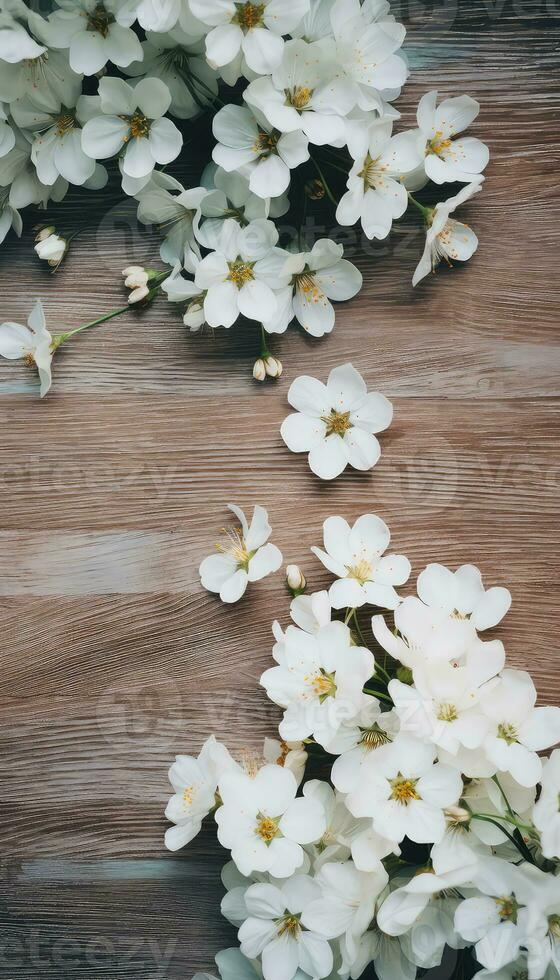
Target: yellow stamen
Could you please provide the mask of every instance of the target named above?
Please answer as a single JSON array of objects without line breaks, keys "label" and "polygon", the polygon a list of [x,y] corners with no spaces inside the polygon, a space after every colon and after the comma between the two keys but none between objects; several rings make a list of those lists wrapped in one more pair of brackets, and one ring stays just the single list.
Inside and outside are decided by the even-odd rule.
[{"label": "yellow stamen", "polygon": [[255,832],[265,843],[270,844],[274,839],[280,835],[277,822],[274,818],[269,817],[259,814],[257,820]]},{"label": "yellow stamen", "polygon": [[237,10],[233,22],[238,24],[242,29],[249,30],[263,24],[263,17],[265,9],[265,4],[254,4],[250,2],[240,4],[236,4]]},{"label": "yellow stamen", "polygon": [[327,427],[326,434],[328,436],[335,434],[342,436],[352,427],[352,423],[350,421],[350,412],[338,412],[333,408],[328,416],[321,417],[326,424]]},{"label": "yellow stamen", "polygon": [[300,111],[307,107],[313,94],[313,89],[306,87],[297,87],[291,90],[285,90],[286,98],[286,103]]},{"label": "yellow stamen", "polygon": [[443,703],[439,704],[437,716],[438,720],[449,722],[457,720],[458,716],[457,709],[452,703]]},{"label": "yellow stamen", "polygon": [[87,30],[100,33],[105,38],[108,34],[110,25],[115,22],[114,16],[107,11],[103,3],[98,3],[92,11],[87,16]]},{"label": "yellow stamen", "polygon": [[422,798],[415,789],[418,779],[408,779],[399,774],[396,779],[390,780],[391,790],[390,798],[402,805],[408,806],[411,800],[418,800]]},{"label": "yellow stamen", "polygon": [[230,270],[228,278],[230,280],[240,289],[248,282],[254,279],[254,274],[252,264],[245,262],[238,258],[236,261],[229,263],[229,270]]}]

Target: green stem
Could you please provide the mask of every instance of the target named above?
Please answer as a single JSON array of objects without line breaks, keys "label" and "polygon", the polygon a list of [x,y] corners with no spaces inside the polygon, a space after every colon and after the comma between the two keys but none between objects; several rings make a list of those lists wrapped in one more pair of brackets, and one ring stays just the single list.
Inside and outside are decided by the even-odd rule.
[{"label": "green stem", "polygon": [[366,685],[363,687],[364,693],[370,694],[392,705],[393,705],[392,699],[389,695],[384,692],[378,691],[377,689],[371,688]]},{"label": "green stem", "polygon": [[349,625],[348,624],[350,620],[353,616],[356,610],[352,607],[348,607],[346,611],[344,622],[345,625]]},{"label": "green stem", "polygon": [[408,198],[411,203],[420,211],[426,220],[426,214],[432,210],[432,209],[423,205],[413,197],[413,195],[408,191]]},{"label": "green stem", "polygon": [[473,820],[477,820],[493,824],[496,827],[507,837],[528,863],[536,864],[531,853],[522,839],[517,840],[514,836],[495,819],[489,815],[484,814],[472,813],[470,818]]},{"label": "green stem", "polygon": [[367,646],[360,627],[357,614],[357,610],[358,609],[354,608],[353,613],[353,617],[357,634],[362,646],[365,647]]},{"label": "green stem", "polygon": [[266,333],[262,324],[261,325],[261,344],[260,355],[263,359],[271,355],[267,347]]},{"label": "green stem", "polygon": [[131,307],[128,303],[127,305],[112,311],[94,320],[72,330],[56,336],[55,339],[57,349],[71,337],[91,327],[96,326],[109,320],[131,309]]},{"label": "green stem", "polygon": [[320,167],[315,158],[311,156],[310,159],[317,171],[319,177],[325,189],[325,191],[329,199],[334,206],[337,207],[339,203],[332,192],[328,184]]},{"label": "green stem", "polygon": [[535,836],[535,829],[531,826],[517,821],[514,817],[498,814],[477,813],[472,815],[487,818],[502,820],[510,823],[518,829],[524,831],[532,836]]}]

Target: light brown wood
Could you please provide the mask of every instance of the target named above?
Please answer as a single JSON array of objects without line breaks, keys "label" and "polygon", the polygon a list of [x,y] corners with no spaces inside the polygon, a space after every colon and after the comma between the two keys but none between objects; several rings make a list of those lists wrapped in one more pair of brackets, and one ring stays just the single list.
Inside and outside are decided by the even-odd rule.
[{"label": "light brown wood", "polygon": [[[226,502],[268,506],[276,541],[288,561],[301,561],[313,589],[330,581],[308,548],[320,542],[322,520],[330,514],[379,513],[392,528],[394,548],[411,556],[415,576],[428,561],[478,563],[488,584],[509,584],[515,603],[496,635],[504,640],[512,663],[532,670],[542,700],[560,704],[558,657],[559,454],[558,223],[558,22],[544,4],[513,6],[471,1],[459,5],[453,18],[408,8],[413,78],[401,102],[405,123],[417,98],[430,88],[478,97],[484,108],[472,132],[489,142],[493,156],[484,190],[463,212],[481,238],[477,256],[463,268],[442,272],[414,293],[409,281],[423,243],[416,217],[405,218],[387,244],[345,239],[366,280],[357,299],[338,308],[335,333],[317,343],[293,329],[271,344],[286,366],[281,382],[259,386],[249,376],[259,337],[251,325],[199,337],[187,334],[174,310],[162,300],[145,312],[126,315],[80,337],[56,356],[54,389],[41,403],[29,368],[0,364],[0,406],[3,422],[0,479],[0,606],[3,614],[2,711],[6,961],[18,978],[179,978],[211,967],[214,952],[235,940],[235,932],[218,917],[220,852],[209,829],[184,853],[170,856],[163,847],[166,769],[175,752],[195,752],[212,730],[237,750],[257,744],[279,719],[257,684],[270,659],[272,618],[286,619],[288,602],[281,574],[254,586],[240,605],[227,609],[198,585],[197,567],[227,520]],[[135,224],[133,204],[122,200],[116,180],[101,195],[74,194],[51,214],[71,230],[91,221],[60,271],[52,277],[32,254],[32,215],[22,239],[8,239],[0,256],[3,319],[25,319],[34,296],[41,295],[53,330],[77,325],[123,303],[119,270],[129,262],[157,263],[157,238]],[[395,401],[395,422],[382,437],[382,460],[370,474],[349,473],[325,486],[310,474],[304,458],[290,455],[279,438],[289,382],[305,371],[324,378],[333,366],[351,359],[370,385]],[[186,156],[173,171],[193,183],[199,164]],[[328,211],[323,234],[334,226]]]}]

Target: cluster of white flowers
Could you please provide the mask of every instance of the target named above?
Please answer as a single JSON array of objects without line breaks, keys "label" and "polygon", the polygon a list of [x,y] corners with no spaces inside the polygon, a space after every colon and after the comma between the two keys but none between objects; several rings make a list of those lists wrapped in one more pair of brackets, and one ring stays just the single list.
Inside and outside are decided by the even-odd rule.
[{"label": "cluster of white flowers", "polygon": [[[327,591],[307,595],[305,578],[296,565],[287,568],[292,623],[285,628],[274,622],[273,664],[259,680],[270,700],[282,710],[278,739],[266,739],[262,754],[246,752],[238,761],[212,736],[197,758],[178,756],[169,773],[174,792],[165,813],[174,826],[166,832],[166,845],[174,851],[193,839],[207,815],[214,815],[220,843],[232,856],[223,873],[222,913],[238,930],[239,948],[225,950],[215,957],[221,980],[356,980],[371,963],[379,980],[406,980],[440,964],[446,951],[456,957],[456,975],[499,980],[553,980],[560,976],[560,749],[543,763],[538,753],[560,742],[560,708],[536,706],[536,690],[528,673],[507,666],[503,642],[480,635],[498,625],[511,605],[506,587],[485,588],[478,568],[465,564],[455,571],[432,563],[418,575],[415,594],[400,595],[412,572],[407,557],[387,553],[391,533],[381,518],[366,513],[351,526],[339,515],[325,520],[323,548],[311,549],[336,579]],[[203,583],[229,601],[283,561],[278,549],[267,543],[271,530],[265,510],[257,506],[251,525],[235,507],[243,530],[221,554],[202,563]],[[308,756],[330,770],[329,778],[304,780]],[[370,637],[366,642],[363,607],[375,606]]]},{"label": "cluster of white flowers", "polygon": [[[294,319],[309,334],[318,338],[332,331],[336,317],[332,303],[351,299],[361,288],[362,275],[343,255],[344,247],[326,236],[307,242],[307,201],[327,197],[341,226],[358,225],[368,239],[383,239],[410,205],[420,210],[427,231],[425,251],[413,276],[415,284],[441,261],[467,260],[478,246],[475,234],[450,214],[481,187],[489,149],[478,139],[461,135],[478,114],[479,104],[467,95],[438,101],[434,90],[419,102],[417,127],[392,134],[400,114],[393,104],[407,79],[408,67],[400,51],[406,34],[385,0],[132,0],[52,0],[52,10],[44,17],[22,0],[3,0],[0,18],[0,241],[11,229],[22,234],[21,207],[61,202],[71,185],[100,189],[107,180],[106,160],[118,164],[124,193],[138,199],[138,219],[162,231],[161,259],[173,268],[164,287],[170,301],[181,305],[184,322],[191,330],[232,326],[241,314],[261,325],[264,339],[254,378],[279,377],[272,363],[267,370],[264,333],[282,333]],[[183,145],[181,123],[209,113],[216,145],[198,186],[186,189],[163,169],[178,158]],[[461,193],[431,206],[410,196],[431,181],[436,185],[463,183]],[[35,251],[55,268],[66,255],[68,242],[52,228],[55,235]],[[295,213],[282,237],[274,220]]]}]

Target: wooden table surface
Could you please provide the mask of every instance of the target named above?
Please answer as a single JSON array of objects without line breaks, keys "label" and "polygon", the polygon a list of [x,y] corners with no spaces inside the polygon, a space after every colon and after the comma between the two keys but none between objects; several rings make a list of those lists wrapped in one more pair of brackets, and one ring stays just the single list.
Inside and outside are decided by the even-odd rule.
[{"label": "wooden table surface", "polygon": [[[292,329],[273,346],[286,365],[281,382],[257,386],[249,372],[258,343],[254,326],[191,337],[163,299],[146,312],[127,315],[83,336],[56,355],[54,389],[41,403],[30,369],[4,361],[0,368],[0,404],[2,410],[0,596],[2,610],[3,912],[1,978],[187,978],[198,969],[211,969],[215,951],[234,943],[235,933],[219,916],[221,852],[209,827],[189,849],[172,856],[163,847],[168,764],[176,752],[195,753],[211,730],[238,751],[272,732],[279,717],[256,682],[270,662],[272,618],[286,618],[288,604],[281,574],[260,582],[236,608],[224,607],[198,584],[197,567],[227,520],[225,503],[265,504],[286,561],[301,561],[313,590],[330,581],[308,548],[320,542],[322,521],[335,512],[353,520],[365,511],[381,514],[393,531],[393,548],[410,556],[415,574],[429,561],[478,563],[488,584],[506,584],[513,590],[513,608],[499,632],[513,664],[531,669],[542,699],[560,704],[558,664],[559,368],[558,51],[560,12],[552,0],[461,3],[406,5],[402,12],[409,29],[408,52],[415,71],[400,105],[408,122],[416,99],[435,86],[445,95],[469,92],[484,108],[472,132],[490,143],[492,158],[484,191],[463,212],[480,236],[480,251],[465,267],[443,272],[414,292],[409,282],[423,244],[415,215],[400,223],[389,243],[348,248],[364,274],[364,289],[353,302],[338,307],[335,333],[319,343]],[[54,214],[72,228],[91,222],[56,277],[39,264],[32,250],[32,215],[20,242],[11,237],[1,251],[2,319],[24,320],[36,295],[42,296],[51,330],[77,325],[123,303],[119,270],[131,262],[157,262],[157,238],[135,223],[134,208],[114,183],[98,195],[73,194]],[[395,404],[395,422],[382,439],[382,459],[368,475],[350,472],[332,484],[321,484],[278,437],[290,380],[308,371],[324,379],[331,367],[349,360]],[[178,172],[196,181],[188,150]]]}]

